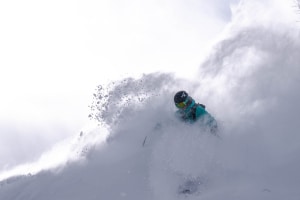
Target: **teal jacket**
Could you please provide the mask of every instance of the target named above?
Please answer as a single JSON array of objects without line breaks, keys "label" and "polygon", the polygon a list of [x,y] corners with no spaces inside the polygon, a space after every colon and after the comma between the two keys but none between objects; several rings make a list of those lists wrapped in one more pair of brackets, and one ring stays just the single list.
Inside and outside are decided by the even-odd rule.
[{"label": "teal jacket", "polygon": [[195,101],[191,98],[189,102],[188,103],[186,108],[177,110],[176,115],[182,120],[186,122],[193,123],[197,121],[198,121],[202,122],[200,123],[208,127],[212,132],[216,132],[217,130],[217,123],[215,119],[207,112],[204,105],[202,104],[195,103]]}]

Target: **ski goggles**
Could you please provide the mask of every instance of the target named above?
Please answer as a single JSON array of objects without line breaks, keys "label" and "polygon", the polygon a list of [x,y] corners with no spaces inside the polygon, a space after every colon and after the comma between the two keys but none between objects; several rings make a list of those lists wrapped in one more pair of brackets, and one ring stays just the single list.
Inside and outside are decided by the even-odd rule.
[{"label": "ski goggles", "polygon": [[182,109],[186,106],[186,101],[178,103],[175,104],[177,108]]}]

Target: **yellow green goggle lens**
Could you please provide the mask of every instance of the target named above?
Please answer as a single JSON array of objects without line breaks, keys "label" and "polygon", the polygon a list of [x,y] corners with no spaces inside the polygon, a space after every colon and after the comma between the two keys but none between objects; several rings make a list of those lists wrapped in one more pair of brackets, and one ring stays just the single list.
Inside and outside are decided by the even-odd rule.
[{"label": "yellow green goggle lens", "polygon": [[176,103],[176,107],[180,108],[184,108],[186,105],[186,103],[184,102],[179,102],[181,103]]}]

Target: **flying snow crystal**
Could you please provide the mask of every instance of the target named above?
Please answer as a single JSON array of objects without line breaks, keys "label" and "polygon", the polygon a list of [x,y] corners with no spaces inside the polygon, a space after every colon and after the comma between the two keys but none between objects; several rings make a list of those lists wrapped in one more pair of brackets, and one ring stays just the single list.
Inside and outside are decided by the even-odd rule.
[{"label": "flying snow crystal", "polygon": [[94,100],[91,106],[91,110],[94,111],[88,116],[92,119],[96,119],[99,123],[106,123],[107,125],[111,125],[118,122],[117,121],[121,118],[131,114],[129,112],[142,106],[148,100],[162,95],[166,92],[172,91],[172,84],[176,81],[174,81],[172,76],[167,74],[158,74],[154,73],[154,74],[143,75],[140,79],[127,78],[123,80],[109,83],[107,87],[104,87],[101,85],[98,86],[95,94],[94,95]]}]

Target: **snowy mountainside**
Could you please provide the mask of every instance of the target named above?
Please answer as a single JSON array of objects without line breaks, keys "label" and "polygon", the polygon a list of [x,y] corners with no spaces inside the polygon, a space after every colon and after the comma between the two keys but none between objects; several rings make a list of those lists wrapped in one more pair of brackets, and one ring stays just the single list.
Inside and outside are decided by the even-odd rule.
[{"label": "snowy mountainside", "polygon": [[[196,166],[201,167],[197,171],[190,159],[197,151],[209,144],[203,141],[210,141],[206,138],[216,139],[208,134],[199,132],[198,128],[178,123],[173,115],[173,106],[166,102],[173,100],[170,89],[173,82],[166,81],[169,76],[158,74],[151,74],[142,77],[140,80],[127,79],[115,85],[108,93],[109,99],[119,99],[126,98],[126,105],[106,100],[102,103],[106,105],[106,110],[97,110],[100,112],[106,112],[106,116],[118,115],[115,121],[110,120],[106,124],[110,132],[106,142],[90,148],[85,158],[77,161],[68,163],[65,167],[39,173],[33,176],[23,176],[17,177],[13,180],[3,181],[0,196],[6,199],[93,199],[99,198],[110,199],[155,199],[153,191],[162,189],[157,187],[162,180],[174,183],[174,177],[177,178],[177,173],[188,176],[193,176],[203,169],[207,170],[211,162],[212,152],[201,158],[207,158]],[[168,147],[168,152],[164,148],[177,131],[177,138],[175,142],[185,138],[185,150],[178,149],[178,143],[174,143]],[[165,177],[156,178],[162,168],[169,168],[175,173],[168,179]],[[141,103],[139,97],[138,104],[135,102],[140,90],[144,97],[144,94],[149,96]],[[175,159],[177,153],[188,151],[190,155],[182,158]],[[182,137],[182,133],[186,132],[186,129],[192,131],[189,137]],[[85,142],[81,143],[85,139],[80,139],[78,145],[86,148]],[[146,91],[148,87],[152,87],[155,95],[151,95],[150,91]],[[183,166],[182,159],[190,160],[190,163]],[[103,94],[101,89],[100,94],[95,95],[98,101]],[[81,133],[81,138],[88,137],[88,133]],[[164,161],[171,159],[175,164],[169,163]],[[165,136],[167,137],[162,137],[163,133],[172,133]],[[154,82],[145,81],[150,78],[154,80]],[[21,194],[13,193],[17,189]],[[63,185],[67,185],[68,189],[64,188]],[[159,152],[153,152],[154,148]],[[104,116],[103,113],[97,116]],[[141,89],[137,91],[137,86]],[[199,146],[199,142],[204,144]],[[100,117],[99,119],[108,119]],[[156,143],[159,139],[160,143]],[[147,140],[144,142],[146,136]]]},{"label": "snowy mountainside", "polygon": [[[67,162],[62,166],[45,170],[35,174],[13,177],[2,181],[0,185],[0,199],[11,200],[55,200],[70,199],[74,200],[125,199],[165,200],[188,199],[219,200],[223,199],[264,200],[298,200],[300,195],[300,162],[298,158],[300,153],[299,116],[300,51],[299,32],[291,16],[286,16],[279,6],[273,12],[272,7],[263,7],[271,3],[260,4],[260,1],[243,2],[236,9],[236,13],[226,35],[214,48],[208,58],[201,66],[195,80],[180,80],[169,74],[147,74],[138,79],[129,78],[97,88],[90,118],[97,121],[101,130],[87,131],[76,137],[75,150],[71,154],[81,152],[79,158]],[[220,138],[215,137],[202,130],[199,124],[189,125],[178,122],[174,115],[173,94],[179,89],[186,89],[197,101],[206,104],[207,110],[215,116],[220,125]],[[178,194],[178,189],[185,181],[196,180],[199,184],[195,194]],[[252,17],[254,4],[258,14]],[[277,18],[279,10],[281,14],[284,18]],[[101,140],[99,135],[104,135],[105,140]],[[245,23],[237,23],[240,19]]]}]

